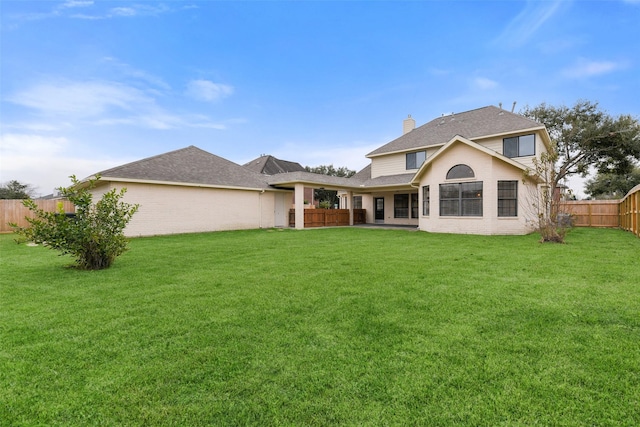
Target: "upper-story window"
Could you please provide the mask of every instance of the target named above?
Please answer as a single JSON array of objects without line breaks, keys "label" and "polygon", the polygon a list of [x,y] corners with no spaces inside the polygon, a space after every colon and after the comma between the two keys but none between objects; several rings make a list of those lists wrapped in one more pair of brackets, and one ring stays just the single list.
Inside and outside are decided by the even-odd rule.
[{"label": "upper-story window", "polygon": [[414,169],[418,169],[423,164],[426,159],[426,151],[417,151],[419,152],[406,153],[406,170]]},{"label": "upper-story window", "polygon": [[447,172],[446,179],[456,179],[471,178],[475,177],[474,171],[468,166],[463,164],[460,164],[453,167]]},{"label": "upper-story window", "polygon": [[503,138],[503,154],[507,157],[511,158],[516,157],[531,156],[535,155],[535,135],[533,134],[520,136],[507,138]]}]

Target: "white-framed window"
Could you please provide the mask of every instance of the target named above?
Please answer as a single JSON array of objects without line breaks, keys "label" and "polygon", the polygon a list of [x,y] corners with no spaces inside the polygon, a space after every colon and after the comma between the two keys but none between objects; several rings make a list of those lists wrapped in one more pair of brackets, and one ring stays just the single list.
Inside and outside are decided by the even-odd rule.
[{"label": "white-framed window", "polygon": [[439,188],[440,198],[440,216],[468,216],[483,217],[483,181],[476,181],[474,182],[454,183],[440,184]]},{"label": "white-framed window", "polygon": [[519,214],[517,213],[518,197],[518,181],[515,180],[511,181],[498,181],[497,185],[498,195],[498,211],[497,213],[498,217],[515,217]]},{"label": "white-framed window", "polygon": [[426,151],[417,151],[419,152],[406,153],[406,169],[409,170],[414,169],[418,169],[423,164],[426,159]]},{"label": "white-framed window", "polygon": [[474,178],[475,176],[474,171],[467,165],[463,164],[459,164],[454,166],[447,172],[446,179],[448,180],[453,179]]},{"label": "white-framed window", "polygon": [[427,185],[422,187],[423,202],[422,213],[423,216],[429,216],[430,204],[430,190],[429,185]]},{"label": "white-framed window", "polygon": [[409,218],[409,194],[394,194],[394,218]]},{"label": "white-framed window", "polygon": [[411,210],[411,218],[418,218],[419,204],[418,197],[418,193],[412,193],[410,194]]},{"label": "white-framed window", "polygon": [[512,137],[503,139],[503,155],[510,158],[536,155],[535,154],[535,134]]}]

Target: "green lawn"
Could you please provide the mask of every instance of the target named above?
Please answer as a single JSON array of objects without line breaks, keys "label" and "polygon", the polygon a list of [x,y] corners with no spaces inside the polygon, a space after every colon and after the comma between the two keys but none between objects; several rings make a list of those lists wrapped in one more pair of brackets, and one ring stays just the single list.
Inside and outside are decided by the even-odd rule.
[{"label": "green lawn", "polygon": [[0,425],[181,425],[319,425],[452,425],[631,426],[640,425],[640,238],[619,230],[573,229],[564,245],[538,243],[538,236],[472,236],[357,228],[304,230],[257,230],[132,239],[129,250],[108,270],[89,272],[64,267],[73,261],[50,250],[15,243],[12,235],[0,235]]}]

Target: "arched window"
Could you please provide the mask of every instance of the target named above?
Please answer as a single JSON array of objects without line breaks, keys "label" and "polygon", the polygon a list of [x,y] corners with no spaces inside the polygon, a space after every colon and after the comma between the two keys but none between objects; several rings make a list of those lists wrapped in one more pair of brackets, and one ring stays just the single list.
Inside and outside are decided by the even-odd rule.
[{"label": "arched window", "polygon": [[474,178],[475,176],[474,172],[468,165],[460,164],[453,167],[447,172],[446,179],[453,179]]}]

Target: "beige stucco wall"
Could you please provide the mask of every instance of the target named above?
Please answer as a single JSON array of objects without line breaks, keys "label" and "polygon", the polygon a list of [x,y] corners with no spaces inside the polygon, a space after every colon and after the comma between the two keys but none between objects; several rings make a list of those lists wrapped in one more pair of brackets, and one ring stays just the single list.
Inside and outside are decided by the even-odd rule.
[{"label": "beige stucco wall", "polygon": [[[273,192],[266,192],[209,188],[133,183],[110,183],[109,188],[127,187],[127,191],[123,200],[128,203],[136,203],[141,206],[124,232],[128,236],[141,236],[213,231],[264,228],[275,227],[275,198]],[[106,186],[93,190],[96,195],[106,192]],[[285,200],[286,206],[290,205],[292,195],[286,195]],[[94,200],[98,200],[99,196],[94,196]]]},{"label": "beige stucco wall", "polygon": [[[527,234],[533,230],[533,217],[531,219],[528,198],[532,184],[524,185],[522,182],[523,174],[522,170],[462,143],[457,143],[452,146],[430,165],[420,179],[420,215],[419,226],[420,230],[436,232],[491,235],[492,234]],[[439,184],[445,183],[483,181],[483,217],[451,217],[439,215]],[[497,184],[498,180],[518,180],[518,217],[497,217]],[[475,174],[475,179],[446,180],[446,175],[450,168],[458,164],[465,164],[472,168]],[[430,216],[422,216],[422,188],[425,184],[430,186]]]}]

